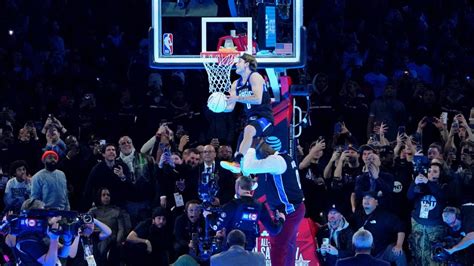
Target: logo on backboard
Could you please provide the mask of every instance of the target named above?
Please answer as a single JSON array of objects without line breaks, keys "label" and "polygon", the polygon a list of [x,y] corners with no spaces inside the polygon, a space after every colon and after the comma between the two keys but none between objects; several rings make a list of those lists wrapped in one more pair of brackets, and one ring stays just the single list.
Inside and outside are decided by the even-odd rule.
[{"label": "logo on backboard", "polygon": [[164,33],[163,36],[163,55],[172,55],[173,53],[173,34],[169,33]]}]

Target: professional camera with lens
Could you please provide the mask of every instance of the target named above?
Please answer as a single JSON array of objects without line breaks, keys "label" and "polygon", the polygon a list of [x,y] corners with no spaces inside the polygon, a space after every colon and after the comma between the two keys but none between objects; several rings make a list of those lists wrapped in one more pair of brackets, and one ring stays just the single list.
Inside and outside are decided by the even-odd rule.
[{"label": "professional camera with lens", "polygon": [[[198,191],[199,197],[202,201],[202,209],[210,212],[215,214],[220,213],[221,209],[218,207],[212,206],[212,202],[216,196],[219,189],[218,182],[219,178],[218,173],[209,173],[205,172],[202,172],[199,180],[199,184]],[[202,261],[207,261],[210,257],[212,255],[219,252],[222,246],[222,241],[223,240],[211,235],[209,221],[207,217],[205,217],[205,233],[203,237],[199,237],[197,234],[193,234],[192,238],[194,245],[193,249],[196,257],[197,257]]]},{"label": "professional camera with lens", "polygon": [[59,221],[60,229],[62,234],[76,235],[79,230],[79,229],[84,227],[85,225],[93,223],[93,219],[92,215],[88,214],[77,214],[77,216],[75,217],[66,217]]},{"label": "professional camera with lens", "polygon": [[219,189],[218,182],[219,177],[217,173],[208,173],[204,172],[202,172],[200,177],[198,191],[199,197],[203,202],[203,204],[206,208],[213,201],[216,196]]},{"label": "professional camera with lens", "polygon": [[83,214],[73,211],[45,210],[22,210],[19,215],[10,215],[0,226],[2,232],[13,235],[20,235],[26,233],[46,233],[49,226],[49,218],[56,217],[61,217],[61,220],[58,221],[59,229],[54,229],[54,232],[59,235],[76,235],[81,227],[87,224],[93,224],[93,217],[89,214]]},{"label": "professional camera with lens", "polygon": [[445,251],[445,249],[453,246],[457,244],[460,240],[459,238],[448,236],[443,239],[443,240],[432,245],[432,260],[436,262],[441,263],[448,266],[457,266],[468,265],[463,262],[464,260],[462,252],[458,252],[453,254],[452,255]]},{"label": "professional camera with lens", "polygon": [[201,261],[205,261],[209,260],[212,255],[218,253],[222,250],[222,247],[223,239],[215,236],[209,236],[209,234],[203,237],[199,237],[197,233],[193,233],[192,236],[193,243],[194,245],[193,249],[195,253],[196,257],[198,257]]}]

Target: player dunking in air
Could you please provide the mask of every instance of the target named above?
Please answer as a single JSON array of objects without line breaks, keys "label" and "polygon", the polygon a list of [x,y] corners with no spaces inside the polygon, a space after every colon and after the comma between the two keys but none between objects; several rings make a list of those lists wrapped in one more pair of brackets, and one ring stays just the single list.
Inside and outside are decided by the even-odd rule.
[{"label": "player dunking in air", "polygon": [[273,129],[273,124],[274,120],[270,96],[266,87],[265,81],[261,75],[256,71],[257,67],[257,62],[254,56],[244,53],[236,64],[236,73],[241,77],[232,83],[227,100],[227,107],[224,112],[232,112],[237,102],[244,104],[244,109],[246,113],[247,121],[245,128],[239,139],[240,141],[235,158],[233,162],[224,161],[220,162],[222,167],[234,173],[238,173],[241,171],[240,166],[240,161],[250,147],[254,137],[267,136]]}]

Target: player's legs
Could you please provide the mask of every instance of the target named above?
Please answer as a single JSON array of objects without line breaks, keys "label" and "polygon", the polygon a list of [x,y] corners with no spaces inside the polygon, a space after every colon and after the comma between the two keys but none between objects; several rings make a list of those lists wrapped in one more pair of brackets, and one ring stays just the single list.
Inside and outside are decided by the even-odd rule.
[{"label": "player's legs", "polygon": [[254,125],[248,124],[250,125],[245,126],[243,134],[243,138],[238,150],[238,152],[244,155],[246,154],[252,143],[254,137],[256,136],[257,132],[256,127],[255,129]]},{"label": "player's legs", "polygon": [[295,265],[296,247],[296,239],[298,230],[300,225],[304,218],[305,211],[305,207],[302,202],[296,209],[293,213],[287,215],[286,219],[281,232],[274,236],[270,236],[270,241],[271,249],[270,253],[271,261],[272,265],[277,266],[291,266]]},{"label": "player's legs", "polygon": [[273,124],[267,119],[262,117],[262,118],[250,120],[248,124],[246,125],[244,129],[242,141],[238,145],[238,149],[235,157],[233,162],[222,161],[220,164],[223,168],[228,170],[234,173],[240,173],[241,171],[240,166],[240,162],[243,157],[250,147],[252,143],[254,137],[266,136],[266,135],[270,134],[273,129]]}]

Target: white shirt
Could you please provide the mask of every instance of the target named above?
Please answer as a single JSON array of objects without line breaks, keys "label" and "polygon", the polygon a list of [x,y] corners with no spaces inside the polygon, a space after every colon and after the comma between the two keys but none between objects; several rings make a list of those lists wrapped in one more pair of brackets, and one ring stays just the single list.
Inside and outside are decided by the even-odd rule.
[{"label": "white shirt", "polygon": [[256,156],[256,150],[253,148],[249,148],[243,159],[242,172],[245,174],[261,174],[266,173],[276,175],[282,174],[286,171],[287,167],[285,159],[281,156],[278,155],[278,152],[265,158],[259,160]]}]

